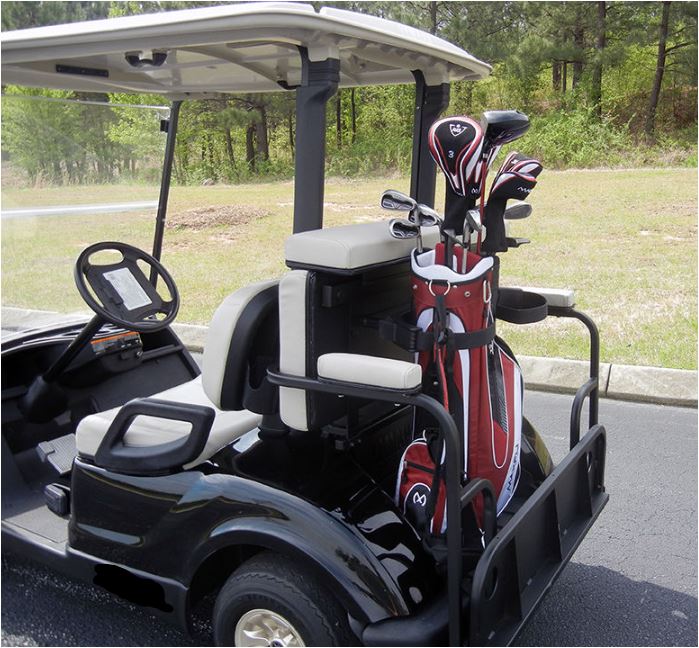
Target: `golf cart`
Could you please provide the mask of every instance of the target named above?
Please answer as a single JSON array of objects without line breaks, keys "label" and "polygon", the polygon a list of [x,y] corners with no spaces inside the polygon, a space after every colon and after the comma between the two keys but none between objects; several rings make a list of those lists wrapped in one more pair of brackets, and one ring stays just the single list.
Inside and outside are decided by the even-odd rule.
[{"label": "golf cart", "polygon": [[[500,290],[487,296],[496,317],[521,324],[553,316],[579,319],[590,331],[590,378],[575,395],[571,415],[569,452],[555,468],[542,439],[522,414],[519,479],[504,511],[497,510],[492,483],[477,476],[465,478],[464,440],[451,413],[424,388],[421,366],[415,360],[421,333],[408,328],[414,344],[398,344],[400,318],[411,310],[411,262],[416,247],[436,248],[446,227],[418,227],[416,237],[377,221],[322,230],[326,103],[338,88],[391,83],[416,84],[410,197],[388,196],[386,207],[413,210],[411,199],[428,215],[434,203],[436,171],[428,143],[432,125],[448,104],[450,81],[486,77],[490,66],[439,38],[393,22],[340,10],[293,3],[250,3],[41,28],[2,34],[2,83],[93,92],[158,93],[172,101],[152,253],[122,242],[94,242],[78,256],[73,273],[81,296],[96,315],[88,322],[25,332],[8,339],[2,349],[2,546],[95,584],[188,628],[192,610],[209,594],[216,593],[213,624],[218,645],[505,645],[513,641],[608,501],[604,486],[605,431],[597,422],[599,344],[595,323],[574,308],[572,292]],[[241,288],[223,301],[210,322],[201,370],[171,327],[180,306],[176,283],[160,261],[179,110],[182,101],[221,93],[296,92],[296,159],[293,234],[285,244],[287,275]],[[427,541],[395,500],[396,477],[418,413],[427,413],[443,440],[446,528],[438,543]],[[485,119],[485,135],[517,129],[523,118],[508,111]],[[588,402],[589,424],[581,434],[583,403]]]}]

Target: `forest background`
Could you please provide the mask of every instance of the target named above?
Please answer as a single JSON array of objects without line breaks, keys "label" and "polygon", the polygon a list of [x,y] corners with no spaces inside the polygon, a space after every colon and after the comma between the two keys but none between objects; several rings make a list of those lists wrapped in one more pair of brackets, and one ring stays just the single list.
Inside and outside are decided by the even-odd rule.
[{"label": "forest background", "polygon": [[[693,166],[697,165],[697,2],[424,2],[322,2],[313,5],[339,7],[411,24],[449,40],[494,66],[492,75],[484,81],[452,83],[451,103],[445,114],[479,115],[485,109],[519,108],[531,116],[533,137],[528,137],[527,152],[543,160],[547,168]],[[32,184],[48,185],[145,181],[157,183],[160,160],[144,159],[158,135],[149,120],[136,118],[136,111],[114,108],[93,122],[71,118],[70,110],[55,110],[44,102],[3,102],[3,157]],[[294,138],[294,95],[276,93],[184,102],[180,118],[174,176],[176,184],[235,183],[290,178],[293,174]],[[405,85],[343,89],[328,104],[328,174],[344,176],[406,174],[410,162],[413,88]],[[219,4],[223,2],[127,2],[2,2],[2,30]],[[3,94],[33,94],[125,103],[163,104],[158,96],[99,95],[61,91],[35,90],[3,86]],[[67,136],[47,143],[46,135],[34,125],[39,122]]]}]

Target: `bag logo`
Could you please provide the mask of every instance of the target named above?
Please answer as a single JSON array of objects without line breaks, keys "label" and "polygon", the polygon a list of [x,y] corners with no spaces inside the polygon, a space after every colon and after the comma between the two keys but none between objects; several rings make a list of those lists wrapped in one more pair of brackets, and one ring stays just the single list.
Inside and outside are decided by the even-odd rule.
[{"label": "bag logo", "polygon": [[413,496],[413,503],[422,507],[426,506],[427,501],[427,497],[426,494],[421,494],[417,492],[415,492]]},{"label": "bag logo", "polygon": [[451,131],[452,136],[456,137],[463,133],[466,129],[466,126],[462,124],[458,123],[453,123],[449,125],[450,133]]}]

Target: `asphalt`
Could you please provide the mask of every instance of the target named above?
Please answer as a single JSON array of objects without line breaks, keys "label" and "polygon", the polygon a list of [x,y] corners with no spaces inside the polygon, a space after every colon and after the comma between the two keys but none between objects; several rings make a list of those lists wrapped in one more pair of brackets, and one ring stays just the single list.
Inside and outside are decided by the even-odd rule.
[{"label": "asphalt", "polygon": [[[517,641],[520,646],[697,645],[697,413],[693,409],[603,400],[599,418],[608,430],[606,481],[610,502]],[[204,616],[197,619],[197,633],[192,639],[154,617],[90,585],[78,583],[40,566],[3,554],[1,594],[1,645],[166,646],[211,645],[210,629]],[[529,391],[525,398],[525,412],[544,437],[554,457],[559,459],[566,451],[570,396]]]}]

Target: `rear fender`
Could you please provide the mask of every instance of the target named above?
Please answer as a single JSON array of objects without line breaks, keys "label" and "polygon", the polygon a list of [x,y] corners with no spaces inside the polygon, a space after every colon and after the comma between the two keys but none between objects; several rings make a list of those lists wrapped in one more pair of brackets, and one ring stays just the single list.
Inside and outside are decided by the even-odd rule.
[{"label": "rear fender", "polygon": [[522,468],[526,471],[537,487],[553,471],[554,465],[550,454],[542,438],[525,416],[523,422],[522,436],[523,440],[521,452],[521,462]]},{"label": "rear fender", "polygon": [[354,618],[368,623],[392,616],[409,614],[409,609],[399,586],[366,544],[334,515],[286,493],[283,507],[258,501],[258,510],[251,515],[239,515],[217,523],[191,557],[188,569],[188,583],[192,583],[202,565],[219,551],[241,547],[244,553],[251,548],[269,550],[288,557],[293,563],[303,565],[312,571],[338,599]]}]

